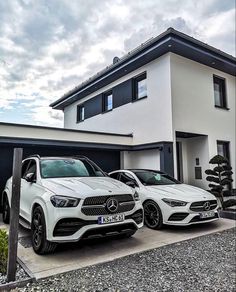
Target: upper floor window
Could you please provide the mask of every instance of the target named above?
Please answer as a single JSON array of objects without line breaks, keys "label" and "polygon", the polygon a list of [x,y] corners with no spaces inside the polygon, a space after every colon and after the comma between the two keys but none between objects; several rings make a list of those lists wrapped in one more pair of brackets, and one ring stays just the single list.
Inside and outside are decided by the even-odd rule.
[{"label": "upper floor window", "polygon": [[103,110],[104,112],[109,111],[113,109],[113,98],[112,91],[110,91],[108,92],[103,94],[103,103],[104,107]]},{"label": "upper floor window", "polygon": [[218,107],[223,108],[227,108],[226,93],[226,82],[224,78],[216,77],[218,76],[213,76],[214,90],[214,94],[215,106]]},{"label": "upper floor window", "polygon": [[139,76],[134,79],[134,100],[137,100],[142,98],[147,97],[147,82],[146,73],[143,74]]},{"label": "upper floor window", "polygon": [[84,121],[85,117],[85,109],[84,105],[81,105],[77,106],[77,122],[79,122]]}]

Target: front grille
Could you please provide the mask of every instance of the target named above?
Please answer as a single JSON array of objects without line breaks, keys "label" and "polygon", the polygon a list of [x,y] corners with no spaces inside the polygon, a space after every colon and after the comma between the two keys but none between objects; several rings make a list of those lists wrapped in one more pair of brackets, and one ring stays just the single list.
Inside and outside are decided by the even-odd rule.
[{"label": "front grille", "polygon": [[178,212],[180,213],[175,213],[170,216],[168,220],[169,221],[181,221],[185,219],[189,214],[190,213]]},{"label": "front grille", "polygon": [[122,195],[112,195],[114,196],[109,195],[105,196],[89,197],[84,200],[83,206],[96,205],[101,205],[105,203],[106,203],[107,200],[112,197],[113,198],[117,199],[118,202],[122,202],[133,201],[133,198],[131,194],[124,194]]},{"label": "front grille", "polygon": [[206,218],[200,218],[200,216],[198,215],[194,217],[190,220],[190,223],[197,222],[206,221],[211,220],[217,218],[219,218],[218,213],[217,214],[216,212],[214,217]]},{"label": "front grille", "polygon": [[123,195],[104,196],[94,197],[89,197],[85,199],[83,205],[81,209],[82,213],[88,216],[105,215],[111,214],[111,212],[108,211],[106,207],[106,201],[110,198],[115,198],[118,202],[118,208],[116,212],[112,213],[112,214],[114,214],[126,212],[131,211],[134,207],[135,206],[135,202],[131,194],[125,194]]},{"label": "front grille", "polygon": [[[202,211],[206,211],[215,209],[217,206],[217,201],[215,200],[211,200],[207,201],[200,201],[192,203],[190,207],[190,210],[197,212]],[[206,209],[204,205],[207,203],[208,202],[210,203],[210,207]]]}]

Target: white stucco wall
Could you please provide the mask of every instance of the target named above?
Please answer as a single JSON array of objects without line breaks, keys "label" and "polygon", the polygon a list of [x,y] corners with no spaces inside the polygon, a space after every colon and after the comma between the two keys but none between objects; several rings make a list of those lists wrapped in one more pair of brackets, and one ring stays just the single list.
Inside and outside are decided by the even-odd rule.
[{"label": "white stucco wall", "polygon": [[124,151],[122,156],[121,154],[121,156],[123,160],[121,164],[122,167],[126,169],[133,168],[144,168],[149,169],[160,170],[160,154],[159,150],[155,149],[153,150],[131,151]]},{"label": "white stucco wall", "polygon": [[[171,54],[170,58],[171,62],[171,85],[173,121],[173,139],[175,142],[175,131],[178,131],[208,135],[208,151],[209,155],[208,160],[216,154],[217,154],[217,140],[230,141],[230,150],[231,162],[234,173],[234,186],[235,188],[236,172],[235,166],[236,162],[235,152],[236,154],[235,137],[236,130],[235,111],[235,77],[225,73],[174,54]],[[215,108],[214,103],[213,78],[213,74],[226,78],[227,100],[229,110]],[[190,169],[189,171],[190,180],[192,179]],[[194,155],[194,149],[192,148],[190,150]],[[200,153],[203,149],[199,149]]]},{"label": "white stucco wall", "polygon": [[[120,133],[124,134],[132,132],[134,134],[133,143],[138,144],[162,141],[171,141],[173,136],[172,131],[172,124],[170,80],[170,55],[166,54],[158,59],[125,76],[96,92],[88,96],[84,99],[65,108],[64,117],[65,128],[79,129],[84,130],[91,130]],[[76,124],[76,109],[77,105],[94,96],[105,91],[126,80],[131,78],[144,71],[147,71],[147,91],[148,97],[142,100],[127,104],[114,109],[110,112],[92,117],[80,123]]]}]

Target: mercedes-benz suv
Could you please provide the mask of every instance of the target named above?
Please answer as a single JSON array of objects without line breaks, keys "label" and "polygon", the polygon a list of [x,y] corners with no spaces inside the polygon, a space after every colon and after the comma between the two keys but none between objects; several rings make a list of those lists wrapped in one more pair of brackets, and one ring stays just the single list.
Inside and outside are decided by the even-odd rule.
[{"label": "mercedes-benz suv", "polygon": [[[132,236],[139,228],[143,226],[143,209],[137,193],[128,186],[116,180],[109,177],[93,162],[85,157],[42,157],[35,155],[24,160],[22,166],[21,192],[20,205],[20,223],[26,227],[30,228],[33,248],[36,253],[43,254],[54,251],[57,243],[77,241],[84,238],[90,238],[117,235],[127,237]],[[3,221],[8,224],[10,217],[10,209],[12,182],[12,177],[7,182],[2,196],[3,216]]]}]

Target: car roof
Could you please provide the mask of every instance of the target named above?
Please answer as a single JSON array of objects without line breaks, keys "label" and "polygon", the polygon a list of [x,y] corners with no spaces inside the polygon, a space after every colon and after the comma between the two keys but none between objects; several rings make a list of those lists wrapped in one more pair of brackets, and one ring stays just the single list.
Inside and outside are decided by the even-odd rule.
[{"label": "car roof", "polygon": [[37,159],[44,160],[53,160],[68,159],[85,159],[89,160],[90,159],[84,156],[42,156],[36,155],[32,155],[30,156],[29,156],[25,159],[39,158]]}]

